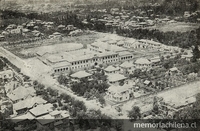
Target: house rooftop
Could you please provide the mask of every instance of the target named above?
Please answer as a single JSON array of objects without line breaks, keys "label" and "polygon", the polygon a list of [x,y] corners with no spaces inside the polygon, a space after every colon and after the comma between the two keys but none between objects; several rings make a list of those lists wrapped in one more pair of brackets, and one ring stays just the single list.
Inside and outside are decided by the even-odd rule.
[{"label": "house rooftop", "polygon": [[46,115],[41,116],[37,118],[36,118],[38,122],[42,125],[45,125],[51,123],[55,121],[55,117],[51,116],[50,114],[46,114]]},{"label": "house rooftop", "polygon": [[169,69],[171,72],[178,71],[178,68],[176,67],[171,68]]},{"label": "house rooftop", "polygon": [[110,45],[107,43],[99,41],[97,41],[91,44],[91,45],[96,47],[102,49],[115,52],[126,51],[128,50],[122,47],[120,47],[116,45]]},{"label": "house rooftop", "polygon": [[85,71],[79,71],[75,73],[70,76],[74,78],[80,78],[78,79],[85,78],[93,75],[89,73],[88,73]]},{"label": "house rooftop", "polygon": [[122,85],[124,86],[118,86],[112,85],[107,89],[110,93],[111,92],[118,94],[119,92],[119,94],[132,88],[132,86],[127,84]]},{"label": "house rooftop", "polygon": [[129,68],[135,66],[130,62],[127,61],[123,62],[120,66],[120,67],[125,68]]},{"label": "house rooftop", "polygon": [[123,75],[119,74],[109,74],[108,77],[109,82],[116,82],[121,80],[125,80],[127,78]]},{"label": "house rooftop", "polygon": [[13,117],[11,118],[14,123],[17,123],[24,120],[32,120],[36,118],[30,113],[28,111],[27,113]]},{"label": "house rooftop", "polygon": [[120,69],[115,67],[111,65],[109,66],[103,70],[107,71],[116,71]]},{"label": "house rooftop", "polygon": [[151,63],[148,59],[144,58],[140,58],[136,60],[135,63],[136,64],[151,64]]},{"label": "house rooftop", "polygon": [[154,40],[141,39],[137,41],[150,44],[157,46],[160,46],[161,44],[161,43],[153,41]]},{"label": "house rooftop", "polygon": [[29,98],[22,101],[17,102],[19,103],[13,104],[13,106],[14,110],[18,110],[26,108],[30,108],[34,106],[36,104],[46,104],[44,103],[48,102],[40,97],[31,97],[33,98]]},{"label": "house rooftop", "polygon": [[53,105],[49,103],[44,105],[39,105],[29,111],[30,112],[35,116],[36,116],[36,117],[41,115],[46,114],[52,111]]},{"label": "house rooftop", "polygon": [[34,88],[32,87],[27,87],[21,86],[17,88],[10,93],[6,95],[13,101],[18,100],[25,98],[29,96],[35,96],[36,94],[35,95],[36,92]]}]

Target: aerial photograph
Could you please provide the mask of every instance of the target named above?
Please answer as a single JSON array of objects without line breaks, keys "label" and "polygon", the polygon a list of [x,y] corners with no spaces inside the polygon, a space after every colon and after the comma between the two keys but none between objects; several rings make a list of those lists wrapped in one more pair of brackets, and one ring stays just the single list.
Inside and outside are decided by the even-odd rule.
[{"label": "aerial photograph", "polygon": [[0,131],[200,131],[200,0],[0,0]]}]

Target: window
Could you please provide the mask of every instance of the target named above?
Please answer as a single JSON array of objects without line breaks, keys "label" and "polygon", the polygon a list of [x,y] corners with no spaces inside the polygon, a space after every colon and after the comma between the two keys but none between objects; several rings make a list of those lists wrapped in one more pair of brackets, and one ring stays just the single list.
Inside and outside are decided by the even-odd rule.
[{"label": "window", "polygon": [[76,61],[75,64],[76,66]]},{"label": "window", "polygon": [[58,68],[58,73],[60,71]]},{"label": "window", "polygon": [[79,62],[76,63],[79,64]]},{"label": "window", "polygon": [[65,69],[68,70],[68,68]]},{"label": "window", "polygon": [[74,63],[71,64],[74,65]]},{"label": "window", "polygon": [[65,71],[65,68],[62,69]]},{"label": "window", "polygon": [[57,70],[54,70],[54,72],[57,72]]},{"label": "window", "polygon": [[62,71],[62,69],[59,70]]}]

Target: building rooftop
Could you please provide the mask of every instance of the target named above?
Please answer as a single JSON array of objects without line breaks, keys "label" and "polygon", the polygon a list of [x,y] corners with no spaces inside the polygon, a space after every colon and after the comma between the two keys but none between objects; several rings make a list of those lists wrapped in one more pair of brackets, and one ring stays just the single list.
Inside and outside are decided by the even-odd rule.
[{"label": "building rooftop", "polygon": [[119,86],[111,85],[107,90],[110,92],[118,94],[119,92],[119,94],[128,90],[132,88],[132,86],[127,84],[122,85],[124,86]]},{"label": "building rooftop", "polygon": [[52,111],[53,105],[49,103],[44,105],[39,105],[29,111],[30,112],[35,116],[36,116],[36,117],[41,115],[46,114]]},{"label": "building rooftop", "polygon": [[109,66],[103,70],[107,71],[116,71],[120,69],[115,67],[111,65]]},{"label": "building rooftop", "polygon": [[150,40],[145,39],[141,39],[137,41],[141,42],[146,43],[156,46],[162,45],[161,44],[161,43]]},{"label": "building rooftop", "polygon": [[74,78],[79,78],[79,79],[87,77],[92,76],[92,74],[88,73],[85,71],[79,71],[75,73],[70,76]]},{"label": "building rooftop", "polygon": [[126,61],[124,62],[120,65],[120,67],[125,68],[129,68],[134,66],[133,63]]},{"label": "building rooftop", "polygon": [[2,71],[1,70],[0,75],[3,74],[12,74],[14,72],[11,70],[4,70],[6,71]]},{"label": "building rooftop", "polygon": [[30,113],[28,111],[27,113],[13,117],[11,118],[14,123],[21,122],[19,121],[28,120],[26,119],[31,120],[35,119],[35,117]]},{"label": "building rooftop", "polygon": [[55,121],[55,117],[51,116],[50,114],[46,114],[46,115],[41,116],[37,118],[36,118],[38,122],[42,125],[45,125],[51,123]]},{"label": "building rooftop", "polygon": [[116,82],[121,80],[125,80],[127,78],[123,75],[119,74],[109,74],[108,77],[109,82]]},{"label": "building rooftop", "polygon": [[30,108],[34,106],[36,104],[46,104],[44,103],[48,102],[40,97],[32,97],[27,99],[26,99],[22,101],[17,102],[19,103],[13,104],[13,106],[14,110],[18,110],[26,108]]},{"label": "building rooftop", "polygon": [[35,96],[36,94],[36,92],[34,88],[32,87],[27,87],[22,86],[18,87],[10,93],[6,95],[13,101],[23,99],[29,96]]},{"label": "building rooftop", "polygon": [[120,47],[116,45],[111,45],[105,42],[97,41],[93,43],[90,45],[97,47],[99,49],[101,49],[109,51],[118,52],[122,51],[126,51],[128,50],[122,47]]},{"label": "building rooftop", "polygon": [[128,51],[123,51],[118,53],[120,57],[121,56],[127,55],[131,55],[133,54]]},{"label": "building rooftop", "polygon": [[160,58],[161,57],[157,56],[152,58],[149,60],[153,63],[155,63],[160,62]]},{"label": "building rooftop", "polygon": [[136,60],[135,63],[136,64],[151,64],[151,63],[148,59],[144,58],[140,58]]},{"label": "building rooftop", "polygon": [[51,67],[55,68],[64,67],[71,65],[69,62],[65,61],[56,63]]},{"label": "building rooftop", "polygon": [[171,68],[169,69],[171,72],[178,71],[178,68],[176,67]]}]

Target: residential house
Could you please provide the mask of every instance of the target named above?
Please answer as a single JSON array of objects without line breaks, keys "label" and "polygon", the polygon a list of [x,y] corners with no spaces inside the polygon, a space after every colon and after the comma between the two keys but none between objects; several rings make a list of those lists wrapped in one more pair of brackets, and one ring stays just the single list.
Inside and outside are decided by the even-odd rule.
[{"label": "residential house", "polygon": [[137,41],[134,42],[134,43],[130,45],[130,49],[135,49],[142,48],[146,48],[147,46]]},{"label": "residential house", "polygon": [[13,71],[11,70],[4,70],[6,71],[1,71],[0,74],[0,78],[3,79],[12,79],[14,75]]},{"label": "residential house", "polygon": [[4,97],[1,97],[0,104],[0,112],[4,114],[6,114],[6,117],[10,117],[8,116],[7,115],[12,115],[13,113],[13,105],[12,101],[11,101],[8,99]]},{"label": "residential house", "polygon": [[14,122],[17,126],[18,128],[16,129],[20,131],[21,129],[22,131],[22,129],[24,125],[25,124],[29,124],[27,123],[33,124],[30,122],[33,122],[35,118],[30,112],[27,112],[27,113],[19,115],[12,117],[11,118],[12,122]]},{"label": "residential house", "polygon": [[125,42],[123,41],[118,41],[116,44],[116,45],[121,47],[124,46]]},{"label": "residential house", "polygon": [[157,66],[160,62],[161,60],[159,56],[154,56],[156,57],[150,58],[150,62],[152,63],[152,66]]},{"label": "residential house", "polygon": [[92,74],[88,73],[85,71],[79,71],[75,73],[70,75],[72,78],[80,80],[81,79],[91,79]]},{"label": "residential house", "polygon": [[69,115],[70,116],[68,111],[61,111],[55,110],[51,112],[48,112],[50,113],[36,118],[38,127],[43,126],[47,126],[51,124],[55,125],[54,126],[54,127],[57,126],[61,125],[62,124],[70,124],[68,123],[64,123],[65,118],[66,119],[69,119]]},{"label": "residential house", "polygon": [[20,114],[24,113],[34,107],[38,105],[47,103],[48,102],[40,97],[30,97],[32,98],[28,98],[24,100],[18,102],[13,105],[14,112],[15,111],[18,113],[16,114]]},{"label": "residential house", "polygon": [[117,67],[115,67],[111,65],[109,66],[108,67],[104,69],[106,76],[108,74],[112,74],[119,73],[119,70],[121,70]]},{"label": "residential house", "polygon": [[121,83],[119,82],[122,82],[126,80],[128,78],[123,75],[119,74],[109,74],[107,79],[108,79],[109,84],[113,84],[117,85]]},{"label": "residential house", "polygon": [[67,25],[66,29],[70,31],[71,31],[76,29],[77,28],[72,25]]},{"label": "residential house", "polygon": [[150,48],[154,48],[158,49],[161,48],[161,43],[153,41],[153,40],[142,39],[137,41],[143,44],[142,46],[144,46],[144,48],[148,48],[146,47]]},{"label": "residential house", "polygon": [[107,99],[115,102],[121,102],[126,101],[134,97],[133,94],[133,87],[131,85],[125,84],[123,86],[119,86],[118,84],[118,86],[112,85],[107,89],[106,96]]},{"label": "residential house", "polygon": [[5,36],[0,34],[0,41],[4,41],[5,40]]},{"label": "residential house", "polygon": [[8,31],[4,31],[0,34],[4,35],[8,35],[10,33]]},{"label": "residential house", "polygon": [[28,111],[36,118],[37,118],[41,116],[43,116],[47,114],[48,114],[53,111],[53,105],[49,103],[48,104],[40,105],[38,105],[30,110]]},{"label": "residential house", "polygon": [[137,59],[134,63],[136,68],[143,69],[150,67],[151,67],[151,63],[148,59],[144,58],[141,58]]},{"label": "residential house", "polygon": [[123,62],[120,66],[120,73],[127,74],[128,74],[133,71],[134,65],[133,63],[127,61]]},{"label": "residential house", "polygon": [[178,74],[182,73],[181,72],[177,67],[172,67],[174,68],[170,68],[166,73],[170,76]]},{"label": "residential house", "polygon": [[16,103],[22,100],[24,100],[28,98],[30,98],[36,96],[36,92],[34,88],[32,86],[30,87],[29,87],[22,86],[18,87],[10,93],[7,94],[8,98],[14,103]]},{"label": "residential house", "polygon": [[189,55],[181,55],[181,58],[186,59],[184,60],[190,61],[192,59],[193,55],[191,54],[187,54]]},{"label": "residential house", "polygon": [[117,53],[125,51],[126,51],[128,50],[122,47],[120,47],[116,45],[111,45],[105,42],[104,42],[97,40],[97,41],[88,46],[91,51],[95,51],[101,53],[107,52],[110,51]]}]

